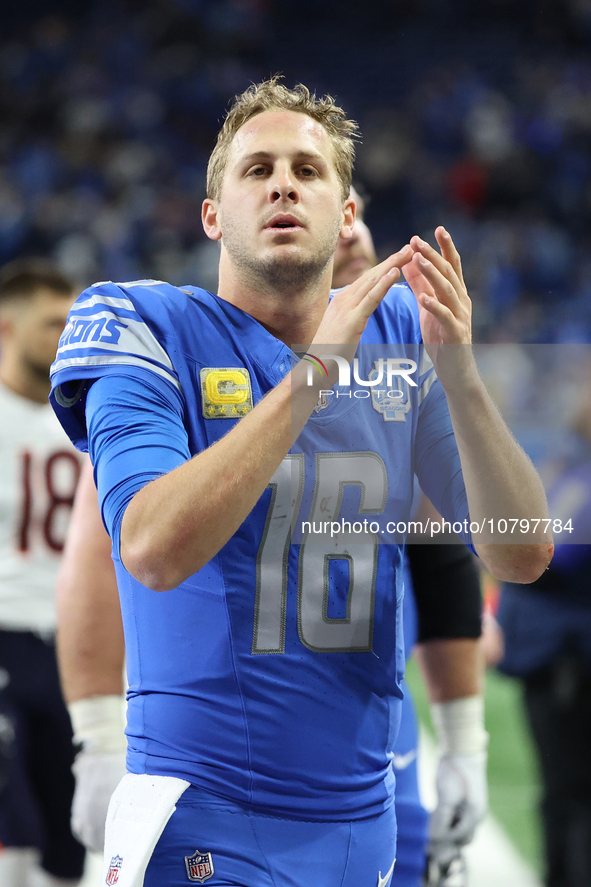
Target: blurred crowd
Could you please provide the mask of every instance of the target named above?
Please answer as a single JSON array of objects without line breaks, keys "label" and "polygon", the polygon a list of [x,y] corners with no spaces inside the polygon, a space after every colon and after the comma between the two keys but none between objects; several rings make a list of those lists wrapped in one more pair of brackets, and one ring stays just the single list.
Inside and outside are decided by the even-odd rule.
[{"label": "blurred crowd", "polygon": [[320,92],[330,91],[360,123],[363,137],[358,149],[357,184],[369,200],[366,217],[381,254],[399,246],[415,231],[427,237],[440,222],[451,230],[463,255],[480,342],[591,342],[591,3],[587,0],[543,0],[539,3],[488,0],[472,5],[464,0],[370,0],[362,9],[348,0],[287,4],[274,0],[97,0],[78,4],[75,13],[60,3],[35,4],[36,14],[0,23],[0,264],[22,254],[48,255],[83,285],[98,279],[126,280],[149,277],[216,288],[217,246],[204,238],[200,221],[207,158],[229,99],[249,83],[281,70],[290,84],[302,80]]}]

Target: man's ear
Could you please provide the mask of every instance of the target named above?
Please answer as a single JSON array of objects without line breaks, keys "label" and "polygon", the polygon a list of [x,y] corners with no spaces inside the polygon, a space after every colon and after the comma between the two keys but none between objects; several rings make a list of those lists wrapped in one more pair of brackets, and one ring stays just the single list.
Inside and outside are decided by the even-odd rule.
[{"label": "man's ear", "polygon": [[0,312],[0,338],[4,340],[10,337],[14,333],[16,317],[15,316],[15,308],[14,304],[4,304]]},{"label": "man's ear", "polygon": [[219,210],[216,201],[210,198],[206,198],[203,202],[202,209],[202,224],[207,237],[212,240],[220,240],[222,236],[221,228],[219,222]]},{"label": "man's ear", "polygon": [[356,218],[356,205],[355,201],[351,196],[343,203],[343,220],[341,225],[340,236],[344,239],[350,239],[353,235],[353,230]]}]

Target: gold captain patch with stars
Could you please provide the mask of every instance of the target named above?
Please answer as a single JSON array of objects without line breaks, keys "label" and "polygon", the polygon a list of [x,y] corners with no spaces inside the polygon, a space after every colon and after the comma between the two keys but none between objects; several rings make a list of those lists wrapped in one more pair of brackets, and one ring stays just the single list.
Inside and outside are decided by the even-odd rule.
[{"label": "gold captain patch with stars", "polygon": [[216,368],[201,368],[200,375],[203,416],[208,419],[221,418],[235,419],[243,416],[253,408],[252,389],[248,370],[244,368],[234,368],[230,367]]}]

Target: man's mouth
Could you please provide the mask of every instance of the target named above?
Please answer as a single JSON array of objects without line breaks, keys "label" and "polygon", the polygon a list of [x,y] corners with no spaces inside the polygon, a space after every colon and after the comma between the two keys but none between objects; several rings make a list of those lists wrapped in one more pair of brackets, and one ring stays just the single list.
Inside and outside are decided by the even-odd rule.
[{"label": "man's mouth", "polygon": [[284,214],[280,214],[273,217],[263,228],[275,231],[280,230],[296,230],[303,227],[302,223],[294,216]]}]

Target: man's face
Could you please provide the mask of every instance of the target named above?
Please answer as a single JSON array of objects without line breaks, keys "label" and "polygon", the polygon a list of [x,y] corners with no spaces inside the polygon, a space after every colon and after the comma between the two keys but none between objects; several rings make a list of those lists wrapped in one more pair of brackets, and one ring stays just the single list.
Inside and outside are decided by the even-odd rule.
[{"label": "man's face", "polygon": [[337,244],[334,259],[332,287],[339,288],[351,284],[365,271],[377,264],[377,258],[371,234],[363,219],[357,218],[353,230],[353,236],[347,239],[340,237]]},{"label": "man's face", "polygon": [[5,333],[7,340],[25,365],[37,375],[47,377],[56,354],[59,338],[64,328],[69,310],[75,298],[75,293],[70,297],[55,292],[49,289],[44,288],[28,299],[8,308],[5,321]]},{"label": "man's face", "polygon": [[334,163],[333,148],[329,135],[321,125],[303,113],[276,110],[264,112],[251,119],[238,131],[231,144],[220,199],[216,206],[215,227],[208,231],[209,236],[220,238],[232,264],[249,278],[265,282],[278,289],[304,286],[326,269],[332,257],[339,234],[352,224],[353,214],[350,200],[343,204],[342,194]]}]

